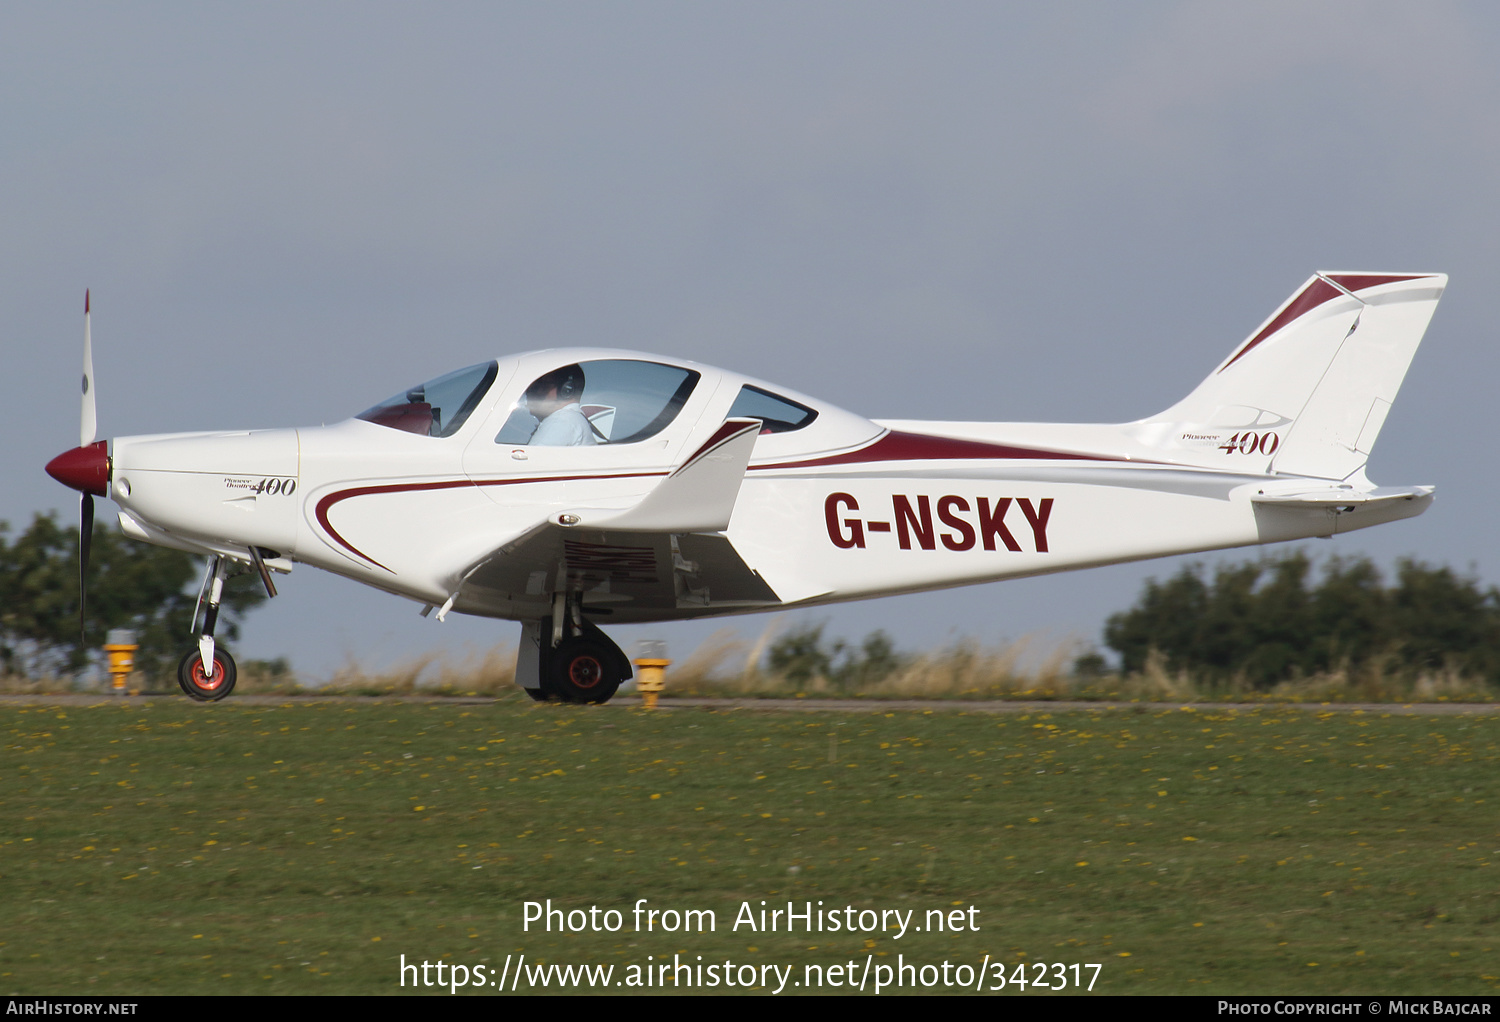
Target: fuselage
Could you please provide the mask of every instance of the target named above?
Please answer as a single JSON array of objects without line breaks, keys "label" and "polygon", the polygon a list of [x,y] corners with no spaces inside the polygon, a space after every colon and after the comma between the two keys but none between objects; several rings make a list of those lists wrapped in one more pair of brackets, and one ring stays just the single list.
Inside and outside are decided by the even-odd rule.
[{"label": "fuselage", "polygon": [[[274,569],[304,562],[425,604],[522,621],[540,618],[559,589],[581,590],[587,608],[621,622],[674,619],[905,593],[1173,554],[1323,535],[1419,513],[1431,497],[1364,509],[1267,505],[1266,493],[1303,487],[1308,480],[1267,473],[1264,458],[1229,454],[1206,466],[1199,446],[1175,451],[1143,440],[1132,426],[873,421],[792,391],[708,366],[628,352],[574,349],[537,352],[496,360],[478,396],[444,420],[430,383],[357,418],[322,427],[116,438],[109,485],[126,533],[152,542],[241,557],[253,546]],[[722,553],[666,535],[633,539],[588,528],[591,518],[636,506],[730,418],[746,415],[768,423],[756,439],[723,537],[739,560],[739,576],[708,563]],[[533,382],[569,364],[589,371],[583,406],[600,436],[586,445],[554,446],[528,442],[536,421],[515,425]],[[584,523],[565,537],[561,564],[507,575],[503,560],[539,528],[572,520]]]}]

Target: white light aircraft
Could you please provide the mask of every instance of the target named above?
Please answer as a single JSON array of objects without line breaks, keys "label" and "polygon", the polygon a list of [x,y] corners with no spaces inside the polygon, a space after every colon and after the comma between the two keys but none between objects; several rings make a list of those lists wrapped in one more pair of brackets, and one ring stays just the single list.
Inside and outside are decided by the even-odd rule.
[{"label": "white light aircraft", "polygon": [[273,596],[272,575],[304,562],[415,601],[442,620],[450,611],[522,622],[517,681],[535,699],[605,702],[632,673],[628,657],[596,626],[760,611],[922,591],[1168,555],[1331,535],[1421,514],[1433,500],[1430,486],[1377,487],[1366,478],[1365,464],[1446,283],[1445,275],[1327,272],[1311,277],[1183,400],[1157,415],[1120,425],[871,420],[794,392],[707,365],[607,349],[545,350],[484,362],[409,388],[347,421],[323,427],[137,436],[97,442],[87,299],[81,444],[50,462],[48,473],[82,493],[82,571],[96,495],[114,499],[125,535],[208,557],[194,646],[180,663],[179,684],[195,700],[219,700],[233,689],[236,666],[213,636],[225,576],[255,570]]}]

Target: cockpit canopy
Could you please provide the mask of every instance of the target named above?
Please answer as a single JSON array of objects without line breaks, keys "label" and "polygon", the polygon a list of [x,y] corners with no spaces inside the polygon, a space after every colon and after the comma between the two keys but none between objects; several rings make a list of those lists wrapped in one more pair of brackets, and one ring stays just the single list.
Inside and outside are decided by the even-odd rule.
[{"label": "cockpit canopy", "polygon": [[846,448],[873,439],[882,429],[869,420],[729,372],[691,363],[677,363],[631,352],[594,348],[538,351],[468,367],[407,389],[357,415],[357,419],[432,439],[452,437],[477,422],[496,446],[512,447],[627,446],[691,429],[705,415],[716,424],[732,418],[762,421],[756,460]]}]

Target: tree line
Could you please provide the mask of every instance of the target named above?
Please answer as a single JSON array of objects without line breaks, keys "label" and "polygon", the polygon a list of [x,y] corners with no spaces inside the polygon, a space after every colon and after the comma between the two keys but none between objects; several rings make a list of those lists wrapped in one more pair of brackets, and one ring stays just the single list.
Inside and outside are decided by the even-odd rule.
[{"label": "tree line", "polygon": [[[78,527],[62,527],[53,515],[38,513],[23,533],[13,536],[9,525],[0,521],[0,673],[30,678],[79,673],[103,659],[101,649],[109,629],[130,628],[137,634],[136,669],[159,684],[174,676],[177,660],[193,643],[192,618],[203,570],[203,560],[185,552],[132,541],[114,529],[96,522],[92,537],[84,630],[86,638],[80,636],[79,613]],[[267,598],[257,578],[243,574],[228,580],[216,635],[233,641],[243,614]]]},{"label": "tree line", "polygon": [[1410,677],[1443,669],[1492,682],[1500,681],[1500,592],[1448,567],[1434,567],[1408,558],[1399,561],[1391,584],[1366,557],[1331,557],[1314,573],[1312,559],[1299,550],[1281,556],[1216,567],[1211,574],[1201,563],[1187,566],[1165,581],[1150,578],[1133,607],[1109,617],[1103,633],[1106,645],[1119,655],[1124,672],[1141,671],[1154,650],[1167,669],[1213,683],[1240,678],[1263,690],[1290,678],[1374,666]]},{"label": "tree line", "polygon": [[[1375,666],[1385,675],[1413,679],[1425,673],[1448,672],[1494,684],[1500,683],[1500,591],[1447,567],[1436,567],[1411,559],[1400,560],[1390,582],[1367,557],[1333,557],[1318,565],[1306,553],[1297,550],[1281,555],[1209,568],[1200,563],[1186,566],[1166,580],[1149,579],[1133,606],[1109,617],[1103,631],[1104,645],[1117,655],[1122,674],[1140,673],[1153,656],[1172,674],[1183,672],[1201,685],[1233,682],[1264,690],[1284,681],[1341,671],[1356,673]],[[821,676],[837,691],[854,691],[887,677],[913,660],[895,649],[885,632],[873,632],[859,645],[825,638],[823,624],[805,624],[779,636],[766,650],[766,669],[801,686]],[[1106,657],[1091,651],[1073,662],[1077,676],[1097,676],[1109,670]]]}]

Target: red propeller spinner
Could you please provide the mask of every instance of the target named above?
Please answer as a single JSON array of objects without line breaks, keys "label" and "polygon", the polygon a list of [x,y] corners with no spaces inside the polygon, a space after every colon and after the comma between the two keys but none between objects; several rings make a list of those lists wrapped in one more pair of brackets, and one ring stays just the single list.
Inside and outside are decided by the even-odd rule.
[{"label": "red propeller spinner", "polygon": [[102,440],[87,445],[74,448],[55,457],[46,466],[47,473],[59,482],[82,493],[103,496],[107,495],[110,475],[110,464],[107,452],[107,441]]}]

